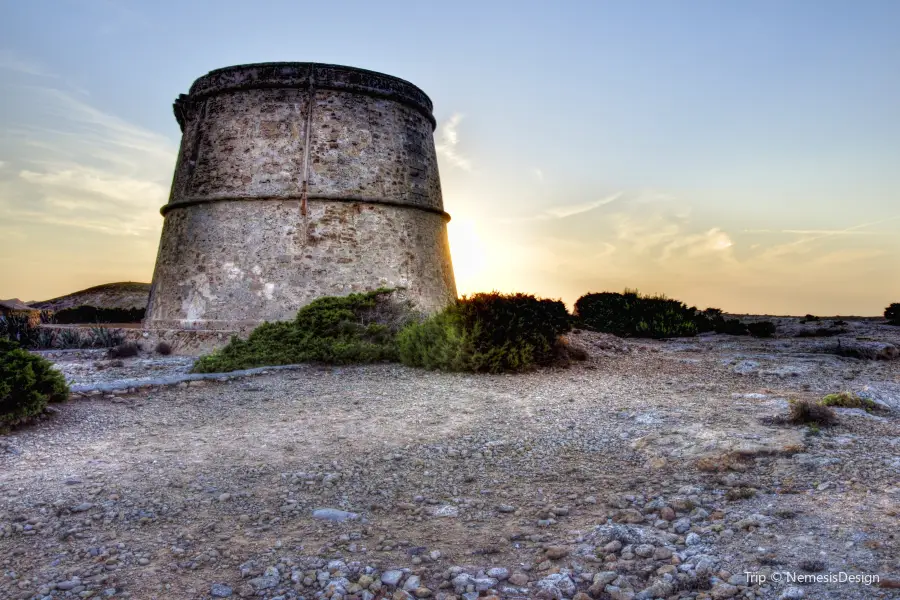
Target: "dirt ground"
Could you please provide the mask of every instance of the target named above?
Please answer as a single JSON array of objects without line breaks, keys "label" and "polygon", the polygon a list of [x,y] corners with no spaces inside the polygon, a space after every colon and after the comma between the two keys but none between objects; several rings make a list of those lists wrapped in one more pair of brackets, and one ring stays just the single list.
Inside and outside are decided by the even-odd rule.
[{"label": "dirt ground", "polygon": [[[48,419],[0,437],[0,598],[128,597],[149,600],[223,597],[304,598],[645,598],[900,598],[900,360],[865,360],[832,354],[835,338],[778,338],[769,340],[713,335],[678,341],[627,341],[582,331],[571,336],[591,357],[570,367],[512,376],[432,373],[393,365],[330,367],[313,365],[224,382],[195,382],[95,395],[65,403]],[[775,424],[765,418],[787,414],[789,399],[815,399],[845,389],[879,402],[877,410],[839,409],[837,426],[817,428]],[[900,329],[872,321],[850,322],[845,340],[900,345]],[[330,515],[344,520],[317,519],[314,510],[338,509]]]}]

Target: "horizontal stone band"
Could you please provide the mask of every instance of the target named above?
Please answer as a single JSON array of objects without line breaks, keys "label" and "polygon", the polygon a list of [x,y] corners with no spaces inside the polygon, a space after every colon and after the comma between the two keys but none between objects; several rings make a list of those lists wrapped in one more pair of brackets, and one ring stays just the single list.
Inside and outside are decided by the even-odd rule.
[{"label": "horizontal stone band", "polygon": [[[220,202],[273,201],[301,201],[304,197],[300,194],[288,194],[276,196],[214,196],[192,197],[167,204],[160,208],[160,213],[164,216],[172,210],[203,204]],[[307,201],[340,202],[371,204],[418,210],[439,215],[448,223],[451,219],[450,215],[443,210],[431,207],[418,205],[371,197],[359,196],[349,196],[310,194],[306,196]]]}]

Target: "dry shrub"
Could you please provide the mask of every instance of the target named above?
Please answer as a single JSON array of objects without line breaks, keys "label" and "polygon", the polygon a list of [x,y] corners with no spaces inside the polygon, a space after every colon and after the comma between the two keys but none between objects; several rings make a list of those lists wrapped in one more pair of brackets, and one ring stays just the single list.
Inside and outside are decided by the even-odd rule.
[{"label": "dry shrub", "polygon": [[140,347],[137,343],[131,342],[123,343],[109,349],[106,355],[110,358],[127,358],[137,356],[140,351]]},{"label": "dry shrub", "polygon": [[834,411],[828,406],[804,399],[805,400],[790,400],[790,412],[788,418],[789,422],[796,425],[802,425],[813,424],[821,426],[831,426],[837,424],[838,420]]}]

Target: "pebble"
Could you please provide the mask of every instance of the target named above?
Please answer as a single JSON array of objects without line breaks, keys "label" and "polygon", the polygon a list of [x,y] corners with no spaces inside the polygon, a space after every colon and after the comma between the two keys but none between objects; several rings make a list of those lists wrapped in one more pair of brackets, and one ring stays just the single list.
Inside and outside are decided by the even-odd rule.
[{"label": "pebble", "polygon": [[731,598],[737,595],[739,590],[736,586],[725,583],[718,583],[713,586],[710,592],[712,597],[717,600]]},{"label": "pebble", "polygon": [[676,533],[682,534],[686,532],[691,528],[691,524],[690,519],[686,518],[682,518],[674,522],[673,528]]},{"label": "pebble", "polygon": [[546,549],[545,553],[546,557],[550,560],[557,560],[565,557],[569,554],[569,550],[567,548],[559,546],[554,546]]},{"label": "pebble", "polygon": [[381,580],[384,584],[392,587],[396,587],[402,579],[403,575],[403,571],[399,570],[389,570],[384,572],[381,576]]},{"label": "pebble", "polygon": [[349,520],[355,520],[359,519],[359,515],[356,513],[346,511],[332,508],[323,508],[321,509],[317,509],[313,511],[313,517],[317,519],[341,522]]}]

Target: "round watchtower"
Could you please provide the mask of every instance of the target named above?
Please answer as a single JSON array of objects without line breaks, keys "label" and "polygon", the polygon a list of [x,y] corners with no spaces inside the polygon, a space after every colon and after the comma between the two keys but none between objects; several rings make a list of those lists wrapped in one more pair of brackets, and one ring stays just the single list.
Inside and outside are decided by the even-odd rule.
[{"label": "round watchtower", "polygon": [[182,139],[169,201],[161,210],[165,218],[144,327],[163,329],[239,330],[260,322],[291,319],[299,308],[318,297],[384,288],[400,288],[420,310],[433,313],[456,298],[446,228],[433,135],[435,123],[430,99],[416,86],[395,77],[351,67],[311,63],[265,63],[223,68],[201,77],[173,104]]}]

